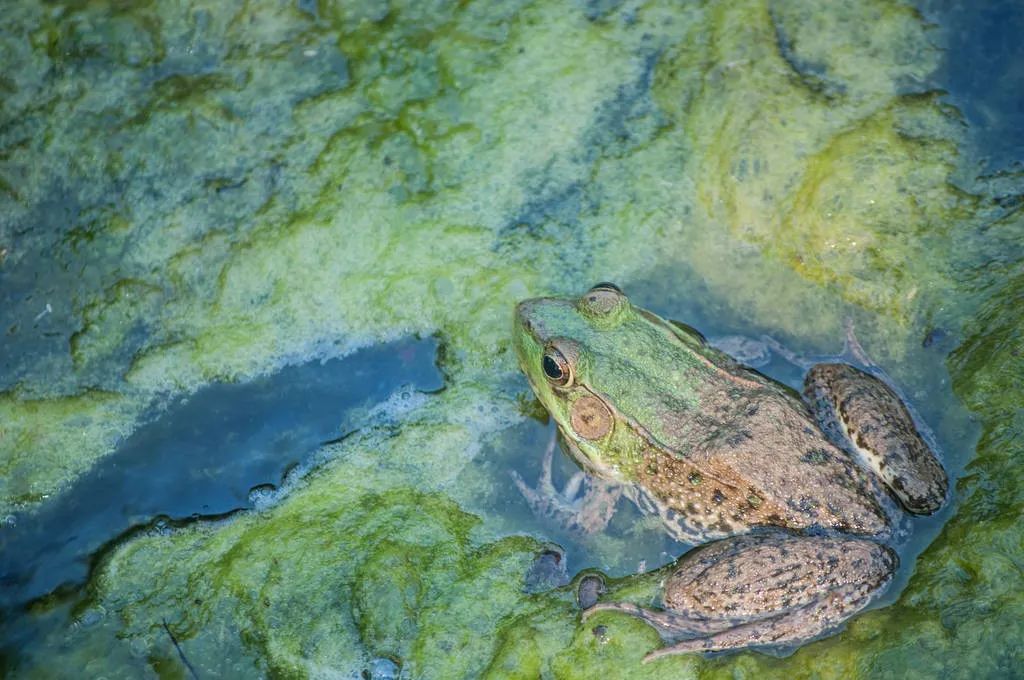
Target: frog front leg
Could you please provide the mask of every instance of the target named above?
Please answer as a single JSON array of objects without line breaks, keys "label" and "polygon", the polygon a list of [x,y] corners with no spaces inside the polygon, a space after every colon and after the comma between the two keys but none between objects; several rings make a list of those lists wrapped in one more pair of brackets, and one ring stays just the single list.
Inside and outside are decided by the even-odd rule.
[{"label": "frog front leg", "polygon": [[645,662],[666,655],[698,651],[718,651],[768,645],[795,645],[824,634],[867,606],[890,583],[898,562],[895,554],[887,547],[862,538],[803,536],[777,531],[729,538],[685,554],[664,584],[664,611],[646,609],[631,603],[599,603],[584,612],[584,619],[602,611],[616,611],[641,618],[657,629],[664,640],[672,643],[647,655]]},{"label": "frog front leg", "polygon": [[553,484],[552,465],[557,436],[552,436],[543,456],[540,475],[536,487],[530,487],[515,470],[511,472],[514,482],[536,515],[551,517],[565,528],[586,534],[599,532],[607,526],[613,516],[617,502],[623,491],[622,485],[588,475],[582,470],[576,472],[565,485],[560,493]]},{"label": "frog front leg", "polygon": [[915,514],[932,514],[944,503],[948,489],[948,481],[945,471],[933,452],[920,435],[906,406],[896,393],[882,380],[852,366],[838,363],[824,363],[812,366],[805,379],[804,394],[822,428],[834,443],[847,450],[874,472],[908,511]]}]

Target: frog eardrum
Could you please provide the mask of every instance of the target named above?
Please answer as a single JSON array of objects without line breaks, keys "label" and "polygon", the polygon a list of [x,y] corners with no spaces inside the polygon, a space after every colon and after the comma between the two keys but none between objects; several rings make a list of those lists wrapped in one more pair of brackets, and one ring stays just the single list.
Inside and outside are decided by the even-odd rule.
[{"label": "frog eardrum", "polygon": [[586,395],[579,398],[573,403],[570,413],[570,424],[576,434],[587,440],[595,440],[603,438],[611,432],[613,425],[613,417],[610,409],[599,399],[592,395]]}]

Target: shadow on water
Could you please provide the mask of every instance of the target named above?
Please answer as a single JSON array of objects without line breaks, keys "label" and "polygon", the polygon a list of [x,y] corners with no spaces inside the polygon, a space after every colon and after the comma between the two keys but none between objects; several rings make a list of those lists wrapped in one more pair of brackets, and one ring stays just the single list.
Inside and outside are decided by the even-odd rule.
[{"label": "shadow on water", "polygon": [[438,341],[407,339],[359,351],[345,358],[286,367],[273,374],[242,383],[214,384],[174,405],[125,440],[121,446],[51,504],[16,518],[16,523],[0,532],[0,609],[21,605],[63,586],[82,584],[88,575],[91,554],[125,532],[156,517],[184,518],[221,515],[251,506],[250,489],[280,482],[285,473],[325,442],[359,428],[369,408],[401,390],[432,392],[443,388],[443,378],[436,364]]}]

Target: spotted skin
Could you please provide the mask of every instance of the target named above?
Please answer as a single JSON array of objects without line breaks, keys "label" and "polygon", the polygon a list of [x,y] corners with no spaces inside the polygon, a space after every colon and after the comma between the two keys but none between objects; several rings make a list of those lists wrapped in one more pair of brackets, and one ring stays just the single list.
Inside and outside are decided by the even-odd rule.
[{"label": "spotted skin", "polygon": [[775,526],[796,529],[823,527],[851,533],[881,537],[890,531],[889,512],[877,495],[864,470],[822,435],[807,410],[770,390],[749,396],[750,406],[737,408],[735,402],[730,402],[731,412],[719,421],[705,423],[705,436],[692,449],[692,455],[683,457],[672,451],[653,447],[644,454],[645,463],[636,469],[636,484],[659,510],[669,532],[680,540],[701,543],[714,538],[722,538],[756,526]]},{"label": "spotted skin", "polygon": [[893,390],[879,379],[852,366],[841,364],[818,364],[811,368],[805,380],[805,395],[813,406],[825,432],[840,432],[849,449],[879,476],[906,510],[914,514],[932,514],[941,506],[948,492],[947,474],[919,433],[907,408]]},{"label": "spotted skin", "polygon": [[743,528],[761,525],[778,525],[792,514],[785,506],[765,499],[759,490],[750,485],[732,470],[725,466],[687,464],[669,453],[654,450],[647,454],[648,464],[640,468],[637,484],[627,488],[626,494],[645,511],[660,516],[666,529],[676,540],[696,544],[733,535]]},{"label": "spotted skin", "polygon": [[641,618],[656,628],[669,645],[647,655],[646,661],[669,655],[696,651],[718,651],[758,645],[791,645],[824,634],[869,605],[890,582],[898,561],[894,551],[870,540],[844,537],[811,537],[774,531],[725,539],[684,555],[664,583],[664,611],[643,608],[631,603],[599,603],[584,612],[585,619],[601,611],[616,611]]}]

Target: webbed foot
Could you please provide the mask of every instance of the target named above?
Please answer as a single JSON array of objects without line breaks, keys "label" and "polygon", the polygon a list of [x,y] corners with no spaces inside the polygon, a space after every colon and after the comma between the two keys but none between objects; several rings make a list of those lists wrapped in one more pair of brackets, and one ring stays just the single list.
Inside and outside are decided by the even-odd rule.
[{"label": "webbed foot", "polygon": [[775,339],[768,335],[761,335],[758,342],[771,352],[777,355],[787,362],[804,370],[808,370],[818,363],[853,362],[873,370],[878,368],[868,355],[860,343],[856,335],[853,320],[848,317],[844,321],[843,350],[837,355],[801,355],[791,350]]},{"label": "webbed foot", "polygon": [[605,528],[613,516],[617,502],[622,494],[622,485],[589,476],[583,471],[576,472],[565,485],[560,493],[553,484],[552,465],[558,435],[553,435],[546,449],[542,460],[541,471],[536,487],[530,487],[515,470],[511,472],[514,482],[536,515],[554,518],[564,528],[586,534],[597,532]]}]

